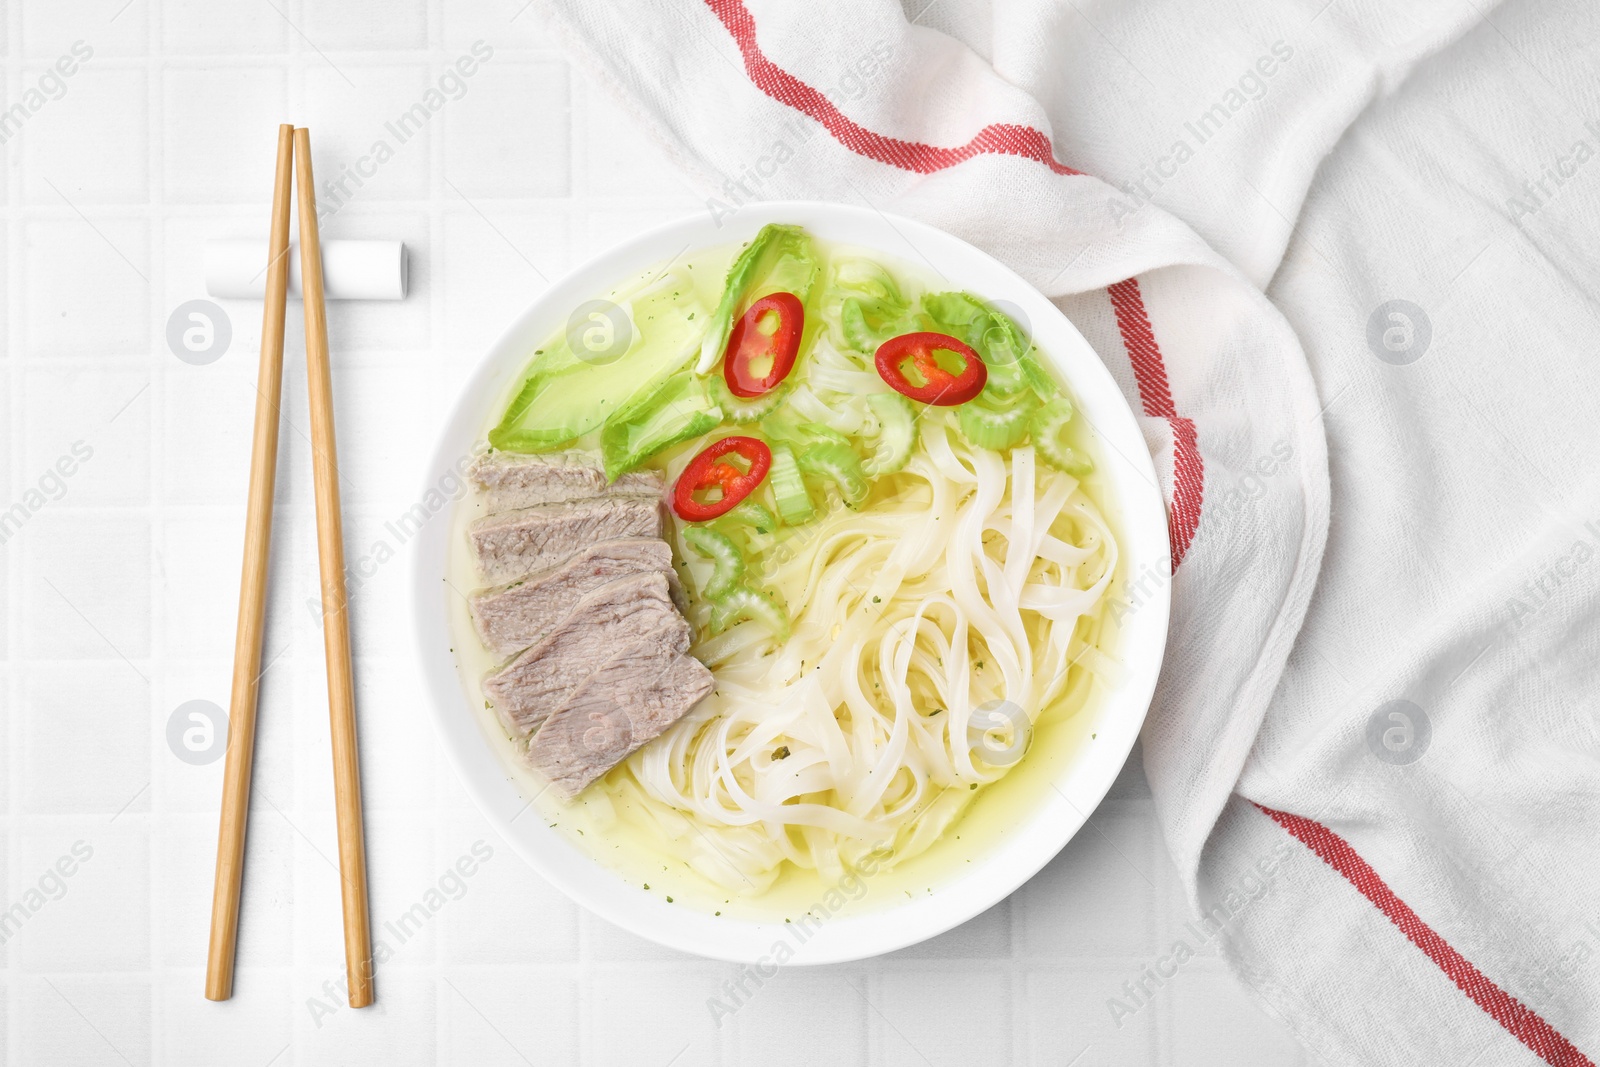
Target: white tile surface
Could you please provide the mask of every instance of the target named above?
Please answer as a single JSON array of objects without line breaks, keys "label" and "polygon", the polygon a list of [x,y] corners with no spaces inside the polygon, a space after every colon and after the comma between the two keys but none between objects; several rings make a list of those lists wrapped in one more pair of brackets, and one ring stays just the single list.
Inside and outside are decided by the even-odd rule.
[{"label": "white tile surface", "polygon": [[148,664],[140,668],[150,653],[150,531],[148,518],[136,511],[80,511],[50,505],[34,515],[20,536],[7,544],[22,563],[23,586],[19,600],[28,623],[22,642],[24,654],[37,660],[123,660],[133,673],[147,678]]},{"label": "white tile surface", "polygon": [[1171,1060],[1176,1065],[1225,1063],[1257,1058],[1287,1065],[1307,1063],[1300,1045],[1242,989],[1218,959],[1196,958],[1172,981]]},{"label": "white tile surface", "polygon": [[[528,869],[472,808],[441,756],[410,671],[404,615],[407,549],[386,526],[415,500],[418,458],[455,390],[510,319],[566,269],[639,230],[703,209],[703,200],[540,33],[520,0],[400,5],[374,20],[368,8],[295,0],[228,8],[185,0],[31,0],[6,6],[0,25],[9,95],[25,91],[76,40],[91,42],[95,56],[3,147],[0,277],[0,506],[17,502],[78,439],[95,452],[0,548],[0,907],[27,906],[0,943],[0,1064],[47,1064],[790,1064],[1298,1065],[1310,1061],[1209,954],[1191,961],[1132,1014],[1117,1020],[1108,1004],[1182,933],[1183,915],[1142,775],[1131,766],[1083,834],[1012,898],[945,936],[874,962],[779,972],[718,1014],[739,969],[658,949],[582,912]],[[191,367],[166,350],[165,321],[178,304],[204,295],[199,256],[209,235],[258,235],[265,223],[275,124],[295,119],[315,129],[319,182],[337,181],[480,40],[495,52],[370,176],[324,224],[327,237],[399,237],[411,248],[411,297],[403,304],[334,305],[331,320],[350,560],[389,540],[396,556],[365,574],[353,605],[375,934],[390,945],[374,1009],[345,1008],[321,635],[312,610],[317,584],[298,303],[291,308],[272,572],[236,998],[223,1005],[201,999],[221,764],[185,764],[167,748],[167,717],[188,699],[227,705],[260,306],[227,302],[233,345],[215,364]],[[79,840],[92,853],[58,889],[48,874]]]},{"label": "white tile surface", "polygon": [[[120,661],[104,660],[75,664],[68,670],[38,666],[22,671],[19,713],[22,728],[17,760],[30,771],[19,779],[22,812],[39,815],[104,813],[108,817],[132,802],[127,813],[150,811],[150,738],[150,688]],[[98,770],[88,777],[80,771],[87,763]]]},{"label": "white tile surface", "polygon": [[528,1063],[578,1063],[578,991],[571,981],[569,968],[523,965],[445,969],[441,974],[439,1045],[440,1062],[481,1064],[485,1067],[524,1067]]},{"label": "white tile surface", "polygon": [[875,1054],[872,1061],[896,1067],[930,1063],[935,1067],[954,1067],[977,1062],[1014,1063],[1013,1007],[1017,999],[1012,988],[1014,977],[1007,965],[965,963],[957,966],[892,967],[875,974],[861,991],[869,1005],[867,1019]]},{"label": "white tile surface", "polygon": [[[336,995],[337,1009],[332,1015],[314,1014],[305,1004],[321,991],[314,987],[296,987],[290,991],[296,1008],[292,1018],[294,1062],[332,1067],[346,1064],[371,1063],[404,1067],[435,1065],[440,1023],[440,994],[449,990],[434,973],[411,967],[395,967],[387,974],[382,1002],[366,1010],[351,1010],[344,1001],[342,990]],[[318,984],[328,976],[319,974]]]},{"label": "white tile surface", "polygon": [[103,975],[61,974],[31,976],[13,981],[11,993],[16,1027],[13,1040],[20,1051],[15,1062],[46,1064],[139,1063],[151,1062],[151,988],[149,982],[133,977]]},{"label": "white tile surface", "polygon": [[[580,957],[578,907],[542,880],[493,835],[485,835],[475,814],[454,819],[447,838],[451,843],[441,852],[441,870],[470,855],[470,845],[482,841],[493,857],[479,864],[475,873],[465,879],[468,888],[460,906],[449,907],[440,918],[452,965],[510,967],[532,964],[553,967],[570,981]],[[506,915],[538,916],[538,922],[507,923]]]},{"label": "white tile surface", "polygon": [[420,61],[385,63],[340,58],[338,69],[323,64],[305,69],[302,116],[298,121],[319,133],[315,159],[319,204],[325,208],[338,207],[340,215],[355,205],[369,206],[376,202],[424,198],[428,195],[432,141],[439,136],[434,118],[402,142],[394,131],[396,122],[433,82],[438,64]]},{"label": "white tile surface", "polygon": [[[28,902],[28,894],[38,888],[43,898],[10,943],[12,976],[73,976],[84,979],[115,974],[147,984],[150,965],[151,903],[150,816],[129,812],[110,822],[109,817],[36,818],[30,828],[18,832],[13,843],[12,901]],[[56,873],[65,889],[58,894],[41,888],[48,874]],[[78,858],[75,872],[63,877],[57,865],[70,858]]]},{"label": "white tile surface", "polygon": [[162,1036],[156,1061],[171,1067],[213,1067],[224,1062],[261,1064],[285,1061],[291,1023],[290,1016],[296,1005],[291,995],[287,971],[243,970],[236,976],[235,997],[229,1001],[215,1004],[198,995],[205,985],[203,967],[169,970],[160,990],[155,1024]]},{"label": "white tile surface", "polygon": [[1154,947],[1152,927],[1156,898],[1155,878],[1166,869],[1157,867],[1158,833],[1148,801],[1107,801],[1063,852],[1012,898],[1016,923],[1016,952],[1022,958],[1049,960],[1090,957],[1111,958],[1147,953]]},{"label": "white tile surface", "polygon": [[423,49],[429,46],[427,32],[429,8],[423,4],[389,5],[383,9],[381,17],[375,17],[374,9],[353,5],[327,4],[304,4],[296,21],[303,43],[318,52],[385,50],[396,51]]},{"label": "white tile surface", "polygon": [[566,64],[556,61],[521,61],[498,55],[488,60],[466,84],[471,89],[442,112],[446,130],[444,179],[457,194],[465,199],[567,196],[570,191],[570,143],[571,137],[569,75]]},{"label": "white tile surface", "polygon": [[282,5],[245,5],[223,12],[206,0],[165,0],[161,8],[160,29],[160,45],[163,55],[208,54],[249,55],[259,53],[278,53],[286,50],[291,31],[289,24],[280,13]]},{"label": "white tile surface", "polygon": [[684,179],[668,162],[657,146],[631,129],[618,104],[599,87],[580,79],[576,86],[574,125],[579,153],[578,172],[591,195],[654,198],[681,194],[692,206],[698,202]]},{"label": "white tile surface", "polygon": [[[24,476],[33,485],[44,485],[44,493],[64,511],[90,507],[147,504],[150,490],[150,404],[140,394],[150,380],[145,368],[134,366],[113,368],[75,363],[30,367],[22,373],[22,393],[27,399],[20,416],[25,443],[22,452]],[[106,420],[110,412],[96,411],[99,399],[120,397],[137,398],[111,421]]]},{"label": "white tile surface", "polygon": [[164,195],[168,203],[235,202],[257,208],[270,204],[273,168],[258,165],[261,158],[271,159],[278,124],[284,121],[288,102],[286,73],[281,66],[255,65],[250,62],[231,62],[217,65],[175,66],[165,71],[162,79],[161,152]]},{"label": "white tile surface", "polygon": [[18,5],[22,30],[21,38],[25,54],[31,57],[55,57],[70,50],[74,42],[83,41],[91,46],[97,56],[133,56],[146,54],[150,19],[146,4],[129,5],[126,0],[61,0],[61,2]]},{"label": "white tile surface", "polygon": [[723,1030],[717,1028],[703,1001],[735,970],[731,966],[688,961],[674,965],[614,963],[587,968],[579,1014],[580,1040],[585,1063],[619,1067],[632,1067],[643,1057],[668,1061],[675,1056],[685,1063],[716,1063]]},{"label": "white tile surface", "polygon": [[[9,277],[11,334],[23,343],[19,357],[39,359],[65,355],[87,356],[97,360],[145,351],[148,341],[149,232],[143,219],[97,212],[95,218],[80,217],[64,202],[43,219],[44,208],[27,213],[21,225],[21,275]],[[93,399],[110,406],[110,394]]]},{"label": "white tile surface", "polygon": [[1067,961],[1066,965],[1033,971],[1025,976],[1025,1004],[1038,1013],[1028,1028],[1028,1052],[1033,1063],[1076,1061],[1074,1067],[1115,1067],[1119,1065],[1161,1062],[1156,1053],[1156,1028],[1151,1019],[1122,1019],[1123,1026],[1116,1026],[1106,1004],[1118,992],[1116,985],[1123,979],[1108,970]]},{"label": "white tile surface", "polygon": [[443,223],[442,269],[446,278],[461,278],[469,271],[482,274],[478,284],[445,284],[443,318],[445,340],[437,356],[455,391],[476,366],[475,352],[482,352],[504,329],[510,320],[500,309],[533,298],[572,263],[587,257],[573,254],[567,235],[569,220],[565,213],[539,212],[511,214],[496,206],[492,216],[481,216],[457,202],[449,204]]},{"label": "white tile surface", "polygon": [[546,40],[540,30],[537,19],[528,17],[532,12],[525,10],[526,0],[453,0],[441,10],[442,38],[445,50],[453,56],[467,50],[480,39],[497,50],[506,49],[537,52],[553,57],[559,54],[553,42]]},{"label": "white tile surface", "polygon": [[789,970],[766,982],[761,989],[730,1016],[722,1015],[718,1018],[736,1063],[763,1063],[778,1067],[807,1067],[822,1061],[842,1067],[863,1067],[870,1062],[868,1047],[857,1037],[867,1031],[874,1013],[863,993],[865,984],[859,972],[853,974],[838,968]]},{"label": "white tile surface", "polygon": [[[70,77],[62,78],[53,56],[47,61],[29,62],[22,71],[25,85],[39,85],[41,77],[61,93],[31,119],[21,135],[28,140],[24,195],[30,204],[59,207],[63,195],[76,204],[143,203],[148,199],[148,97],[146,72],[139,68],[97,66],[91,58]],[[81,161],[98,156],[117,160],[117,166],[85,168]]]}]

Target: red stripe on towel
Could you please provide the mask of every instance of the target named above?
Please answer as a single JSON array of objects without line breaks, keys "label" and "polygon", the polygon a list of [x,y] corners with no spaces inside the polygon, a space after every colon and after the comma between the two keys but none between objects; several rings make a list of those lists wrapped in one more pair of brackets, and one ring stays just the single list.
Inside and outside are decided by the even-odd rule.
[{"label": "red stripe on towel", "polygon": [[891,137],[869,130],[848,118],[821,92],[782,69],[764,55],[757,40],[755,21],[741,0],[705,0],[730,33],[740,50],[749,79],[768,96],[815,119],[846,148],[875,161],[918,173],[933,173],[982,154],[1012,155],[1034,160],[1065,176],[1081,173],[1056,161],[1050,139],[1039,130],[1017,124],[995,123],[985,126],[967,143],[958,147],[942,147]]},{"label": "red stripe on towel", "polygon": [[1374,869],[1342,838],[1316,821],[1257,805],[1261,810],[1308,847],[1364,895],[1465,994],[1523,1044],[1554,1067],[1596,1067],[1590,1059],[1534,1011],[1500,988],[1451,946],[1392,891]]},{"label": "red stripe on towel", "polygon": [[1188,551],[1200,521],[1204,492],[1204,463],[1198,448],[1196,428],[1192,420],[1177,414],[1163,360],[1145,309],[1137,279],[1129,278],[1108,288],[1119,329],[1133,369],[1146,416],[1166,418],[1172,428],[1174,440],[1174,482],[1169,531],[1172,567],[1175,571]]}]

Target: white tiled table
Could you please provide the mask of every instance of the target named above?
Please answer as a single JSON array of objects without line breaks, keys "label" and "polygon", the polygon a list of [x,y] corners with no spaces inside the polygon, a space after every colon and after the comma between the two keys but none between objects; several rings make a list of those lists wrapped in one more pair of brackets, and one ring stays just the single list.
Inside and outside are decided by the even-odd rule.
[{"label": "white tiled table", "polygon": [[[78,40],[94,54],[4,142],[4,434],[0,436],[0,504],[25,503],[26,521],[1,546],[0,904],[32,910],[0,947],[0,1065],[90,1064],[751,1063],[1299,1064],[1307,1061],[1279,1024],[1259,1012],[1214,956],[1195,959],[1140,1013],[1114,1027],[1106,1001],[1174,939],[1185,918],[1137,763],[1067,851],[1014,897],[950,935],[876,962],[783,972],[718,1029],[705,1002],[735,969],[657,949],[582,913],[533,875],[488,828],[443,763],[411,672],[401,606],[408,551],[384,525],[413,504],[421,455],[449,399],[502,325],[568,265],[646,225],[702,209],[698,199],[517,11],[523,0],[408,6],[380,17],[292,0],[214,6],[191,0],[7,3],[4,7],[5,99],[13,104]],[[354,612],[374,924],[398,918],[477,840],[494,850],[477,875],[379,974],[377,1007],[355,1013],[322,992],[342,964],[321,641],[309,602],[317,593],[298,306],[292,307],[271,606],[236,998],[219,1006],[201,998],[221,762],[193,767],[168,750],[167,717],[185,700],[227,702],[260,306],[226,304],[234,335],[226,356],[205,367],[179,361],[164,343],[169,313],[202,295],[201,248],[208,235],[264,234],[275,124],[288,118],[312,126],[320,178],[358,160],[455,58],[483,39],[494,57],[325,224],[324,235],[401,237],[412,249],[412,296],[404,303],[331,306],[349,557],[386,542],[398,554],[361,585]],[[27,495],[76,441],[93,450],[55,500]],[[45,873],[80,840],[93,855],[59,884]]]}]

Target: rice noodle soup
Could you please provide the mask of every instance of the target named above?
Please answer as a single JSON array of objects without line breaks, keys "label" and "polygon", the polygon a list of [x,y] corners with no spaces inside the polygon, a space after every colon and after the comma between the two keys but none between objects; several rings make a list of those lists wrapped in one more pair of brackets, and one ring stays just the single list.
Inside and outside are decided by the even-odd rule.
[{"label": "rice noodle soup", "polygon": [[[706,248],[643,272],[576,310],[568,328],[542,345],[500,403],[485,413],[483,463],[593,465],[607,507],[657,492],[661,537],[670,548],[670,596],[687,626],[689,659],[709,670],[708,690],[676,718],[568,796],[529,761],[548,725],[524,733],[501,705],[517,699],[504,677],[551,639],[508,657],[519,638],[485,637],[486,571],[473,532],[494,521],[496,489],[483,483],[456,508],[450,539],[451,624],[461,676],[507,772],[545,820],[630,882],[688,907],[767,919],[800,913],[860,869],[873,873],[855,908],[935,891],[942,875],[976,861],[1041,800],[1054,774],[1090,736],[1085,708],[1116,681],[1117,525],[1097,472],[1098,444],[1064,384],[1047,374],[1024,329],[981,294],[950,292],[930,270],[875,251],[813,239],[795,227],[769,226],[748,245]],[[583,738],[614,725],[592,711]],[[541,578],[497,587],[513,596]]]}]

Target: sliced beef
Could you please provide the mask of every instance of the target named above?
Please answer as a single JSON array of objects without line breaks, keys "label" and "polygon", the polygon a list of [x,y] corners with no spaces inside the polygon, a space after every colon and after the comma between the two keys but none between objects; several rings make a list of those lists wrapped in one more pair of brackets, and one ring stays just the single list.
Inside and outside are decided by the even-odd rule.
[{"label": "sliced beef", "polygon": [[608,484],[598,460],[578,451],[538,455],[490,451],[475,461],[468,475],[486,491],[487,514],[491,514],[543,504],[596,498],[611,495],[660,495],[663,483],[660,475],[653,471],[635,471],[622,474],[615,483]]},{"label": "sliced beef", "polygon": [[487,585],[499,585],[519,580],[566,561],[577,552],[599,542],[633,537],[656,538],[661,536],[662,519],[660,498],[654,496],[618,495],[588,500],[541,504],[475,520],[468,532],[476,560]]},{"label": "sliced beef", "polygon": [[672,568],[672,549],[665,541],[649,538],[633,538],[600,542],[579,551],[565,562],[537,573],[520,582],[475,594],[470,599],[471,612],[478,632],[486,647],[503,657],[527,648],[561,623],[584,596],[617,579],[643,573],[661,573],[667,577],[670,589],[677,580]]},{"label": "sliced beef", "polygon": [[515,658],[484,681],[484,691],[508,732],[525,745],[525,758],[567,796],[574,796],[639,747],[660,735],[713,689],[712,673],[687,653],[693,634],[679,607],[682,597],[672,566],[672,548],[662,538],[662,478],[656,471],[631,472],[609,485],[597,461],[578,452],[535,456],[495,452],[477,458],[469,475],[485,492],[486,517],[473,522],[467,534],[487,589],[471,597],[472,617],[486,648]]},{"label": "sliced beef", "polygon": [[658,630],[622,649],[592,672],[546,720],[531,741],[527,759],[567,796],[572,797],[641,746],[660,735],[714,688],[712,672],[678,646],[671,634]]},{"label": "sliced beef", "polygon": [[630,646],[651,634],[679,652],[687,649],[691,636],[689,627],[670,598],[667,579],[661,573],[653,572],[622,578],[603,585],[579,600],[557,627],[484,682],[484,690],[507,729],[515,737],[524,738],[537,729],[594,670],[619,649]]}]

